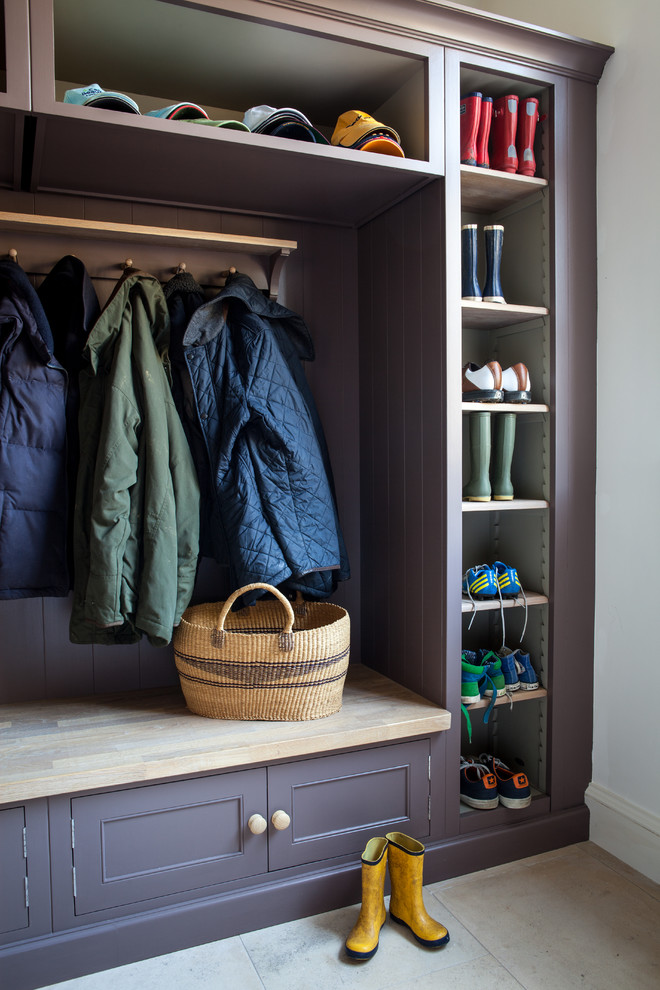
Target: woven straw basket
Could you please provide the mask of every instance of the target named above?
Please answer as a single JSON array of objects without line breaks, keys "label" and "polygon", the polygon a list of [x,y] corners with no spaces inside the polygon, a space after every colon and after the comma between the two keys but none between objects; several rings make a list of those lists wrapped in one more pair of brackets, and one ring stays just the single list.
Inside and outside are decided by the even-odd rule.
[{"label": "woven straw basket", "polygon": [[[227,719],[300,721],[325,717],[340,710],[344,683],[349,661],[350,619],[346,610],[334,604],[298,601],[293,606],[279,590],[267,584],[255,583],[238,589],[225,602],[192,606],[186,610],[173,638],[176,665],[187,706],[195,713],[206,717]],[[261,600],[236,612],[230,611],[233,602],[244,593],[257,588],[267,589],[277,600]]]}]

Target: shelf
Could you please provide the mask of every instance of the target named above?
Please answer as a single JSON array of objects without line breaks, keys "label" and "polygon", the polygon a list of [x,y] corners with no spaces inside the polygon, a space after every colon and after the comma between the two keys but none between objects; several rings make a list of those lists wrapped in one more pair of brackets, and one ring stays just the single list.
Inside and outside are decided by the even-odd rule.
[{"label": "shelf", "polygon": [[467,402],[463,401],[461,405],[462,411],[466,413],[483,411],[498,412],[513,412],[517,414],[544,413],[549,413],[550,408],[547,404],[531,403],[480,402]]},{"label": "shelf", "polygon": [[463,327],[469,329],[494,329],[521,323],[548,316],[549,311],[546,307],[478,302],[461,301]]},{"label": "shelf", "polygon": [[541,192],[549,186],[545,179],[508,173],[472,166],[460,165],[462,207],[465,211],[491,213]]},{"label": "shelf", "polygon": [[297,241],[174,228],[167,228],[70,218],[0,212],[0,230],[46,234],[67,234],[99,241],[104,240],[119,241],[127,243],[170,244],[184,248],[188,246],[210,248],[270,257],[270,268],[268,281],[270,298],[277,298],[282,266],[293,251],[297,249]]},{"label": "shelf", "polygon": [[[508,696],[498,698],[495,703],[495,707],[523,702],[528,701],[537,701],[547,697],[547,689],[540,687],[533,691],[525,691],[519,690]],[[487,708],[490,703],[491,698],[480,698],[477,702],[465,706],[470,713],[475,710]]]},{"label": "shelf", "polygon": [[[464,613],[469,613],[473,611],[480,611],[499,610],[501,605],[505,608],[524,607],[524,602],[522,598],[514,599],[504,599],[501,603],[499,598],[490,600],[476,601],[473,603],[466,597],[462,599],[462,606],[461,611]],[[547,596],[534,592],[525,592],[526,600],[528,606],[537,606],[549,604]]]},{"label": "shelf", "polygon": [[195,246],[214,246],[263,255],[273,255],[285,251],[297,250],[297,241],[173,228],[166,228],[50,216],[0,212],[0,230],[27,230],[37,233],[61,233],[92,238],[96,240],[104,239],[148,243],[156,241]]},{"label": "shelf", "polygon": [[[35,164],[30,188],[34,191],[99,195],[145,202],[242,212],[264,216],[311,220],[347,226],[359,225],[430,181],[438,175],[428,163],[243,132],[208,128],[192,124],[175,127],[167,120],[62,104],[52,116],[37,119],[37,141],[42,152]],[[193,162],[195,168],[193,181],[182,180]],[[127,165],[140,161],[139,170]]]},{"label": "shelf", "polygon": [[550,797],[531,785],[532,802],[527,808],[519,809],[511,809],[500,804],[492,809],[475,809],[462,803],[460,805],[460,816],[459,829],[461,834],[506,827],[517,822],[540,817],[549,813],[550,809]]},{"label": "shelf", "polygon": [[549,508],[549,501],[541,499],[514,499],[510,500],[492,500],[488,502],[480,502],[462,501],[462,511],[465,513],[476,512],[491,512],[545,509]]}]

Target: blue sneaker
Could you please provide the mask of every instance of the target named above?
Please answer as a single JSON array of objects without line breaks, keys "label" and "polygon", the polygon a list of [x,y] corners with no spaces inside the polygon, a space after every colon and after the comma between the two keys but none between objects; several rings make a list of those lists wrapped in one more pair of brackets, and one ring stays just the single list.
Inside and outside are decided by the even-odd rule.
[{"label": "blue sneaker", "polygon": [[484,688],[483,695],[501,697],[506,694],[506,680],[503,674],[501,658],[493,651],[480,648],[477,652],[477,663],[482,665],[486,677],[488,682]]},{"label": "blue sneaker", "polygon": [[506,689],[509,692],[520,690],[521,686],[515,656],[518,651],[513,651],[505,646],[498,651],[498,655],[501,661],[501,668],[505,683]]},{"label": "blue sneaker", "polygon": [[489,599],[499,597],[497,574],[494,569],[486,564],[480,564],[468,569],[463,578],[463,582],[462,591],[472,600]]},{"label": "blue sneaker", "polygon": [[520,649],[516,649],[513,654],[515,663],[517,670],[521,689],[529,691],[538,689],[539,685],[539,679],[531,664],[529,653],[525,653]]},{"label": "blue sneaker", "polygon": [[502,598],[514,598],[523,593],[523,590],[518,577],[517,570],[513,567],[506,565],[500,561],[496,561],[493,566],[496,576],[497,582]]},{"label": "blue sneaker", "polygon": [[489,771],[487,767],[474,758],[467,760],[460,756],[460,800],[472,807],[480,809],[488,809],[495,808],[499,802],[496,776]]},{"label": "blue sneaker", "polygon": [[507,808],[525,808],[531,804],[531,790],[527,776],[524,772],[514,772],[500,759],[489,754],[483,753],[477,759],[496,777],[499,801]]}]

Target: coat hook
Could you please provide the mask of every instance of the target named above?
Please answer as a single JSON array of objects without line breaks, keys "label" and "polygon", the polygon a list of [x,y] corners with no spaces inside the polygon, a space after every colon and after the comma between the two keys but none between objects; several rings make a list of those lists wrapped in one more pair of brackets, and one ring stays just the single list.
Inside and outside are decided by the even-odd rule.
[{"label": "coat hook", "polygon": [[186,271],[187,267],[185,262],[181,262],[178,266],[175,273],[176,274],[184,273]]},{"label": "coat hook", "polygon": [[132,268],[133,266],[133,259],[131,258],[126,258],[122,266],[125,269]]},{"label": "coat hook", "polygon": [[11,248],[8,253],[10,258],[15,262],[18,263],[18,254],[17,249],[13,248]]},{"label": "coat hook", "polygon": [[231,266],[228,270],[222,271],[220,274],[221,277],[226,278],[230,275],[236,274],[237,270],[235,266]]}]

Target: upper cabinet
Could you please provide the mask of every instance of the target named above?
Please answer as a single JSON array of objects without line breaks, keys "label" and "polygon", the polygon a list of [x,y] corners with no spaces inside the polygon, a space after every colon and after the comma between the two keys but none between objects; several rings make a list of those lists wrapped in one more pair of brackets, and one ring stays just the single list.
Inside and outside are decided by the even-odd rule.
[{"label": "upper cabinet", "polygon": [[[442,125],[429,129],[429,120],[442,124],[442,51],[412,37],[407,43],[383,30],[379,35],[357,26],[349,37],[337,21],[309,11],[288,10],[266,3],[184,3],[165,0],[116,0],[111,5],[104,0],[30,0],[33,102],[36,119],[35,151],[30,185],[33,190],[79,193],[309,219],[349,225],[360,224],[443,172]],[[242,120],[245,111],[256,105],[299,109],[328,141],[341,114],[356,108],[398,131],[405,158],[151,116],[147,113],[181,102],[199,104],[212,120]],[[141,114],[63,103],[66,90],[92,85],[132,97]]]}]

